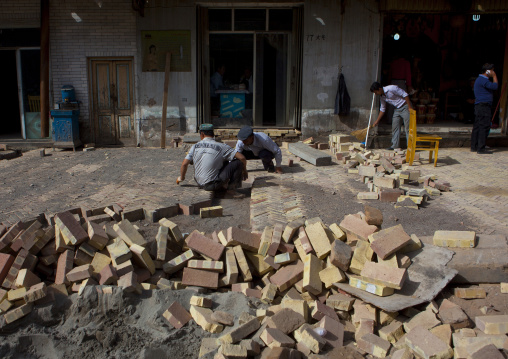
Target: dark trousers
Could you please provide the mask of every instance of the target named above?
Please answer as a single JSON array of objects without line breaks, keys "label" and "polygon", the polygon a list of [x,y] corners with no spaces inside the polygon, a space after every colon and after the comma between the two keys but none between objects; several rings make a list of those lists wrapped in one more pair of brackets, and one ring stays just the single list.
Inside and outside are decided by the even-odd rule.
[{"label": "dark trousers", "polygon": [[235,189],[241,187],[243,165],[241,161],[235,159],[223,166],[219,173],[217,180],[207,183],[202,187],[207,191],[212,191],[224,189],[227,184],[228,189]]},{"label": "dark trousers", "polygon": [[261,159],[265,170],[267,170],[270,168],[274,168],[273,162],[272,160],[274,159],[274,155],[271,151],[264,149],[260,151],[258,156],[255,156],[253,152],[248,150],[243,150],[242,153],[245,157],[248,160],[257,159]]},{"label": "dark trousers", "polygon": [[491,122],[491,105],[486,103],[475,104],[475,119],[472,132],[471,141],[471,151],[481,151],[485,150],[486,141],[490,130]]}]

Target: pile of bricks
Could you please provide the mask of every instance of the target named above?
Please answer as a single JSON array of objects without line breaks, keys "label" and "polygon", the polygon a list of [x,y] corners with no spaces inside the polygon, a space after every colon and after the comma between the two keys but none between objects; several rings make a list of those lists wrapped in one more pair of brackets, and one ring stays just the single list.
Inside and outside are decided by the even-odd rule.
[{"label": "pile of bricks", "polygon": [[[301,131],[294,129],[258,129],[254,128],[254,132],[263,132],[269,136],[279,145],[281,145],[282,141],[291,142],[298,141],[301,135]],[[214,129],[214,135],[222,140],[237,140],[237,135],[240,129]]]},{"label": "pile of bricks", "polygon": [[309,145],[309,147],[320,150],[327,150],[331,148],[328,143],[324,143],[319,141],[314,141],[316,140],[312,137],[310,137],[302,141],[304,143]]},{"label": "pile of bricks", "polygon": [[368,185],[368,191],[358,193],[357,198],[363,200],[379,200],[385,202],[395,202],[395,207],[411,208],[418,209],[421,204],[425,202],[428,196],[439,196],[442,191],[451,191],[450,183],[438,180],[436,175],[422,176],[416,166],[406,165],[405,151],[399,149],[392,151],[383,151],[375,153],[364,149],[363,145],[358,142],[350,142],[351,136],[335,134],[330,136],[330,148],[338,160],[342,161],[345,169],[348,173],[360,175],[361,181]]},{"label": "pile of bricks", "polygon": [[[199,287],[214,291],[235,291],[260,300],[269,306],[264,309],[257,309],[255,315],[244,313],[237,318],[228,313],[212,310],[213,302],[205,296],[195,295],[189,303],[173,302],[162,315],[171,326],[180,328],[192,319],[207,332],[221,335],[203,340],[199,356],[214,355],[216,359],[253,357],[258,355],[262,358],[316,358],[364,355],[368,353],[376,357],[411,358],[413,354],[425,358],[451,358],[455,354],[457,358],[495,358],[501,348],[507,349],[508,315],[475,317],[476,330],[470,329],[473,325],[461,308],[446,299],[439,306],[432,301],[423,311],[410,308],[400,313],[389,313],[356,299],[337,287],[336,283],[348,281],[350,285],[380,296],[390,295],[403,286],[411,260],[404,254],[421,248],[422,244],[415,235],[409,236],[400,225],[380,230],[383,213],[367,205],[364,212],[348,215],[338,224],[325,225],[318,217],[265,227],[261,235],[233,227],[206,235],[196,230],[187,235],[182,234],[177,224],[166,218],[160,218],[157,236],[146,239],[129,220],[119,205],[102,209],[111,220],[97,223],[89,210],[57,213],[46,228],[37,220],[0,229],[0,308],[1,312],[0,327],[13,322],[30,313],[34,304],[50,302],[56,293],[82,292],[87,286],[101,285],[104,293],[112,292],[109,286],[115,285],[127,292],[161,289],[174,290],[189,287]],[[450,247],[474,247],[475,232],[450,232],[436,231],[433,244]],[[485,297],[480,288],[458,288],[455,295],[465,298]],[[355,329],[355,342],[344,343],[345,321],[350,321]],[[223,334],[224,327],[233,327]]]}]

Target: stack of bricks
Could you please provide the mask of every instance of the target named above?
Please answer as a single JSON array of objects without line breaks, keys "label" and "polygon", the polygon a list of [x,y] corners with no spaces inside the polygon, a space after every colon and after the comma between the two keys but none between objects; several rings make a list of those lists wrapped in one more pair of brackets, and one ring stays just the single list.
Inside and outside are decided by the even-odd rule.
[{"label": "stack of bricks", "polygon": [[425,202],[428,196],[439,196],[442,192],[451,191],[450,183],[438,180],[436,175],[430,175],[422,176],[416,166],[405,165],[405,151],[399,149],[394,151],[383,151],[375,153],[364,149],[363,145],[358,142],[350,142],[351,136],[336,134],[331,134],[329,137],[330,151],[335,154],[336,158],[344,164],[345,171],[349,174],[356,174],[360,176],[363,183],[367,185],[367,191],[357,193],[357,198],[361,200],[379,200],[385,202],[394,202],[396,208],[409,208],[418,209],[421,204]]},{"label": "stack of bricks", "polygon": [[[184,236],[177,224],[166,218],[159,219],[159,229],[155,238],[146,238],[127,217],[133,215],[116,205],[101,209],[110,220],[97,220],[97,210],[79,209],[58,213],[46,226],[38,220],[0,228],[0,328],[30,314],[34,306],[54,300],[56,295],[75,293],[79,296],[87,286],[100,285],[103,293],[112,293],[110,286],[119,286],[126,292],[140,293],[144,290],[176,290],[188,287],[202,287],[201,296],[193,296],[189,303],[173,302],[162,315],[174,328],[179,329],[192,320],[204,330],[219,336],[202,340],[200,356],[213,352],[217,358],[246,358],[258,355],[262,358],[309,357],[326,354],[331,358],[342,356],[345,345],[358,355],[370,354],[376,357],[406,358],[415,355],[426,358],[450,358],[455,354],[457,358],[493,358],[506,343],[508,315],[487,315],[470,320],[458,305],[446,299],[439,304],[432,302],[422,310],[410,308],[400,313],[389,313],[356,299],[336,284],[348,281],[350,285],[377,296],[387,296],[404,287],[411,261],[407,253],[420,249],[422,244],[415,235],[408,235],[400,225],[382,229],[382,212],[366,205],[364,212],[345,216],[341,222],[326,226],[319,217],[266,226],[260,235],[233,227],[207,234],[195,230]],[[216,309],[206,291],[240,292],[266,307],[237,317]],[[474,246],[475,233],[465,232],[435,231],[434,245],[463,247]],[[458,288],[457,296],[468,299],[486,298],[480,289]],[[355,343],[344,343],[344,321],[350,321],[355,329]],[[477,331],[470,330],[475,322]]]},{"label": "stack of bricks", "polygon": [[[280,146],[284,142],[295,142],[299,141],[301,135],[301,131],[294,129],[258,129],[254,128],[254,132],[262,132],[266,134],[275,142]],[[215,136],[219,138],[224,142],[228,144],[233,147],[236,145],[237,135],[240,129],[215,129],[214,132]]]},{"label": "stack of bricks", "polygon": [[324,143],[319,141],[315,141],[313,137],[309,137],[309,138],[303,140],[302,142],[306,144],[310,147],[314,149],[322,150],[326,150],[330,149],[330,147],[328,143]]}]

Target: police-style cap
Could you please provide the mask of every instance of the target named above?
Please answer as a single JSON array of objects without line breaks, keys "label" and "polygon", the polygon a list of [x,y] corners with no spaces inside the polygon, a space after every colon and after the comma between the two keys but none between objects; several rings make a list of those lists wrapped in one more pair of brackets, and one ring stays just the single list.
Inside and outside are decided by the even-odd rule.
[{"label": "police-style cap", "polygon": [[213,124],[201,124],[199,128],[200,131],[213,131],[214,129]]},{"label": "police-style cap", "polygon": [[237,138],[242,141],[246,140],[249,136],[253,134],[253,131],[252,127],[248,126],[245,126],[241,128],[238,133]]}]

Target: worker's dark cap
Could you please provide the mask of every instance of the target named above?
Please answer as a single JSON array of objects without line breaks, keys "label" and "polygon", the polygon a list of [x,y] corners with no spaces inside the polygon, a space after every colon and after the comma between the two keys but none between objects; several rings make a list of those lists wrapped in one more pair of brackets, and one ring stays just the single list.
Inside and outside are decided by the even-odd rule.
[{"label": "worker's dark cap", "polygon": [[199,128],[200,131],[213,131],[214,129],[213,124],[201,124]]},{"label": "worker's dark cap", "polygon": [[237,138],[242,141],[246,140],[249,136],[253,134],[253,130],[252,127],[248,126],[243,126],[238,133]]}]

